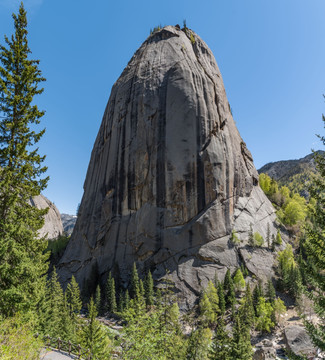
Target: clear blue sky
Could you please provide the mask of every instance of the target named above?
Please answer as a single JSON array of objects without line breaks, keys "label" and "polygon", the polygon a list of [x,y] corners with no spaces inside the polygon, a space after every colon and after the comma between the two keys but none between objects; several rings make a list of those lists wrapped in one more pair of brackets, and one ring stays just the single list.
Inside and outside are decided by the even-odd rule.
[{"label": "clear blue sky", "polygon": [[[323,95],[325,91],[325,0],[274,0],[270,1],[254,0],[168,0],[160,1],[108,0],[80,1],[54,0],[26,0],[24,4],[28,12],[29,28],[29,42],[33,57],[41,60],[40,67],[48,81],[44,84],[45,92],[36,100],[41,109],[47,110],[42,122],[47,130],[40,144],[40,152],[47,155],[46,162],[50,179],[45,195],[56,204],[60,212],[74,214],[83,194],[83,185],[92,148],[112,86],[135,51],[148,36],[151,28],[158,25],[181,24],[185,18],[187,25],[202,37],[212,50],[222,73],[228,97],[240,133],[253,155],[257,169],[269,161],[299,158],[309,154],[312,148],[322,148],[314,134],[324,132],[321,115],[325,110]],[[3,45],[3,35],[11,35],[13,29],[12,12],[17,11],[19,2],[15,0],[0,0],[0,41]]]}]

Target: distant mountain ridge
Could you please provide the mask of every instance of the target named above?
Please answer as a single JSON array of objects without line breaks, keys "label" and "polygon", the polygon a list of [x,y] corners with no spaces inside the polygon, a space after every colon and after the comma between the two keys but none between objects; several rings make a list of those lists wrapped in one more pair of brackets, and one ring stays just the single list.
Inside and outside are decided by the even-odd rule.
[{"label": "distant mountain ridge", "polygon": [[61,215],[61,219],[64,231],[65,234],[70,235],[72,234],[77,218],[77,216],[76,215],[62,214]]},{"label": "distant mountain ridge", "polygon": [[[274,162],[268,163],[259,169],[258,172],[259,174],[264,173],[266,174],[275,180],[282,186],[287,186],[291,190],[298,192],[302,196],[309,198],[308,187],[312,174],[316,173],[316,169],[314,157],[314,153],[312,153],[300,159],[294,160],[285,160]],[[315,153],[321,154],[325,155],[325,151],[320,150]]]},{"label": "distant mountain ridge", "polygon": [[[299,174],[306,170],[310,170],[314,173],[316,171],[314,158],[314,154],[312,153],[304,157],[296,160],[285,160],[273,162],[268,163],[259,169],[257,173],[264,173],[268,175],[277,181],[283,182],[295,175]],[[324,154],[324,151],[319,150],[317,153]]]}]

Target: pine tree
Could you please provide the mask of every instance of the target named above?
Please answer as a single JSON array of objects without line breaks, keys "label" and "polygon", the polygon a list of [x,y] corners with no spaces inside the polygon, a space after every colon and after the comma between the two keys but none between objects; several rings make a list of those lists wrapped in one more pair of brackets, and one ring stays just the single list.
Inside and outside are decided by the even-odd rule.
[{"label": "pine tree", "polygon": [[226,308],[225,294],[223,284],[224,283],[218,282],[217,287],[219,302],[220,314],[223,315],[224,315]]},{"label": "pine tree", "polygon": [[212,342],[212,345],[209,351],[209,359],[212,360],[232,360],[231,353],[231,340],[226,330],[224,319],[221,315],[218,321],[218,323],[215,331],[215,335]]},{"label": "pine tree", "polygon": [[82,303],[80,297],[80,290],[77,282],[76,281],[74,276],[72,276],[71,280],[67,286],[66,292],[68,308],[69,310],[69,314],[70,318],[75,319],[77,315],[79,315],[80,312],[82,307]]},{"label": "pine tree", "polygon": [[272,281],[270,278],[267,283],[266,296],[267,300],[272,304],[273,304],[276,297],[276,294],[274,286]]},{"label": "pine tree", "polygon": [[209,348],[211,343],[212,333],[209,328],[204,328],[200,327],[196,330],[192,331],[188,343],[187,351],[186,355],[186,359],[191,360],[207,360],[209,355]]},{"label": "pine tree", "polygon": [[268,223],[267,227],[267,231],[266,240],[268,249],[272,248],[271,247],[271,235],[270,228],[270,224]]},{"label": "pine tree", "polygon": [[10,39],[5,37],[6,46],[0,45],[0,194],[0,232],[1,236],[0,253],[0,313],[8,316],[20,311],[25,312],[39,302],[42,295],[44,282],[42,278],[48,267],[46,263],[48,255],[44,253],[47,242],[39,238],[37,233],[44,223],[44,216],[47,210],[39,210],[30,203],[31,196],[37,196],[46,186],[48,179],[42,177],[47,168],[42,166],[45,157],[40,156],[35,146],[45,131],[36,132],[35,125],[39,124],[44,111],[40,111],[34,101],[34,96],[42,93],[43,89],[38,87],[40,83],[45,80],[38,68],[39,60],[29,60],[30,51],[27,38],[27,23],[26,12],[21,2],[18,14],[13,14],[15,32]]},{"label": "pine tree", "polygon": [[250,224],[250,229],[248,235],[248,242],[249,246],[250,246],[254,247],[255,245],[254,235],[253,230],[252,224]]},{"label": "pine tree", "polygon": [[227,307],[229,307],[233,306],[236,301],[235,294],[234,286],[233,281],[231,277],[230,271],[228,268],[227,270],[224,281],[224,286],[226,302]]},{"label": "pine tree", "polygon": [[278,228],[275,242],[277,245],[282,245],[282,238],[281,236],[280,231]]},{"label": "pine tree", "polygon": [[[307,295],[314,301],[314,309],[319,319],[319,325],[315,325],[307,321],[304,322],[314,344],[325,352],[325,263],[325,178],[325,156],[320,154],[315,154],[315,162],[319,175],[314,178],[310,190],[310,195],[316,200],[315,209],[313,215],[313,224],[306,227],[306,239],[302,241],[302,249],[306,258],[306,262],[301,262],[301,266],[305,277],[309,286],[306,290]],[[325,136],[319,136],[323,144],[325,144]],[[323,114],[323,121],[325,126],[325,118]]]},{"label": "pine tree", "polygon": [[238,313],[239,318],[240,316],[240,322],[245,326],[250,329],[254,323],[255,321],[255,312],[253,303],[253,299],[249,283],[247,283],[246,288],[246,290],[244,298],[242,299],[242,303],[240,307]]},{"label": "pine tree", "polygon": [[235,273],[233,279],[234,286],[236,291],[240,291],[244,289],[246,284],[242,273],[240,269],[241,268],[238,268]]},{"label": "pine tree", "polygon": [[131,277],[130,288],[130,297],[133,299],[135,299],[139,297],[140,295],[140,289],[139,278],[135,262],[133,265]]},{"label": "pine tree", "polygon": [[262,284],[263,283],[259,280],[257,285],[255,287],[253,291],[253,303],[255,311],[256,311],[257,303],[258,305],[259,299],[260,297],[264,297],[264,292]]},{"label": "pine tree", "polygon": [[110,344],[108,336],[106,332],[100,323],[96,318],[97,314],[96,306],[92,297],[88,305],[88,318],[87,323],[83,326],[81,335],[83,347],[90,350],[91,354],[94,359],[102,360],[106,360],[111,358],[110,353]]},{"label": "pine tree", "polygon": [[242,325],[238,316],[235,317],[233,332],[233,335],[231,347],[231,359],[250,360],[252,359],[253,352],[251,344],[250,329]]},{"label": "pine tree", "polygon": [[39,313],[41,332],[45,335],[49,335],[55,337],[62,336],[63,331],[62,328],[62,316],[66,316],[63,291],[59,282],[55,267],[54,268],[50,278],[47,282],[47,284],[44,298],[42,300],[40,306]]},{"label": "pine tree", "polygon": [[99,283],[96,288],[95,297],[95,304],[97,313],[100,314],[101,312],[101,306],[102,302],[101,297],[101,291]]},{"label": "pine tree", "polygon": [[150,271],[149,271],[145,279],[144,287],[145,289],[145,295],[146,305],[148,306],[152,306],[154,303],[154,288],[153,279]]},{"label": "pine tree", "polygon": [[272,234],[271,239],[271,249],[274,253],[275,250],[276,242],[274,234]]},{"label": "pine tree", "polygon": [[[111,274],[111,272],[109,272],[109,273],[106,284],[105,291],[105,311],[111,313],[115,313],[117,309],[116,298],[115,285],[115,281]],[[124,293],[120,293],[120,303],[122,304],[123,303],[122,298]],[[123,308],[123,304],[120,310],[121,312]]]},{"label": "pine tree", "polygon": [[203,325],[204,323],[207,327],[208,326],[214,323],[216,319],[216,314],[213,309],[210,301],[206,293],[207,292],[204,292],[200,300],[199,305],[200,311],[200,315],[202,319]]}]

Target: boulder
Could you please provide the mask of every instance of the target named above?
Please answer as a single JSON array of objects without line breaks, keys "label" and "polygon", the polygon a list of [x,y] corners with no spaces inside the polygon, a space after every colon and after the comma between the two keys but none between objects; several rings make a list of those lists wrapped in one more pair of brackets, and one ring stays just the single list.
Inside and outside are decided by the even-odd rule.
[{"label": "boulder", "polygon": [[[74,275],[81,286],[95,286],[95,279],[104,283],[110,271],[120,285],[127,287],[132,266],[136,262],[141,277],[150,269],[157,284],[166,276],[173,280],[180,305],[186,307],[192,306],[198,294],[215,275],[222,279],[227,269],[235,270],[243,261],[239,250],[247,245],[250,225],[265,238],[268,223],[272,233],[276,234],[275,211],[270,202],[258,185],[258,174],[254,166],[252,156],[236,127],[226,95],[221,75],[212,52],[200,37],[190,30],[167,26],[150,35],[134,55],[113,87],[92,152],[84,187],[84,192],[74,232],[58,267],[60,278],[64,284]],[[251,272],[258,274],[268,272],[275,256],[263,251],[263,256],[270,264],[251,264]],[[233,230],[237,231],[241,244],[233,245],[230,239]]]},{"label": "boulder", "polygon": [[296,325],[292,325],[285,328],[284,333],[284,337],[287,349],[294,353],[296,355],[305,356],[309,359],[313,359],[317,352],[317,348],[313,344],[308,334],[303,326]]}]

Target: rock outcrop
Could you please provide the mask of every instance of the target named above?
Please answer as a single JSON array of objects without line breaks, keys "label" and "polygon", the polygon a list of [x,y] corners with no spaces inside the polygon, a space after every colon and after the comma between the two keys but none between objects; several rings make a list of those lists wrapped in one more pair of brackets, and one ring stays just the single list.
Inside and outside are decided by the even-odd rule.
[{"label": "rock outcrop", "polygon": [[45,215],[43,227],[39,231],[39,237],[47,237],[47,239],[55,239],[59,236],[63,234],[63,228],[61,220],[61,216],[60,213],[55,205],[43,195],[39,195],[34,197],[30,200],[32,205],[38,208],[38,209],[42,209],[49,208],[48,213]]},{"label": "rock outcrop", "polygon": [[[132,263],[136,262],[141,275],[150,269],[157,283],[167,274],[174,282],[180,303],[187,307],[192,305],[200,291],[215,274],[222,279],[228,267],[233,270],[244,261],[253,263],[254,251],[247,245],[250,226],[266,238],[267,223],[275,235],[275,211],[258,184],[258,174],[254,166],[252,156],[237,130],[226,95],[221,75],[212,53],[206,44],[191,30],[168,26],[151,35],[136,52],[113,87],[93,149],[84,186],[84,192],[76,225],[71,240],[57,270],[63,282],[67,282],[73,274],[81,285],[95,273],[103,283],[110,270],[122,286],[128,284]],[[265,260],[251,265],[249,269],[260,277],[270,277],[272,273],[273,254],[265,249],[261,252]],[[234,229],[242,243],[235,245],[231,242],[231,234]]]},{"label": "rock outcrop", "polygon": [[286,327],[284,331],[284,337],[287,349],[293,353],[297,356],[304,356],[308,359],[313,359],[317,353],[317,348],[313,344],[306,330],[303,326],[295,325],[291,325],[293,326]]}]

